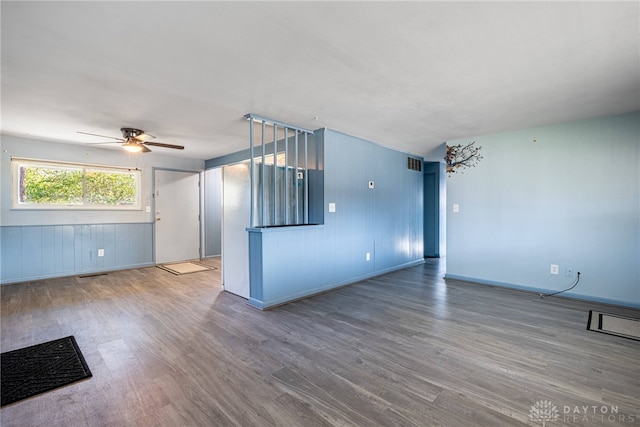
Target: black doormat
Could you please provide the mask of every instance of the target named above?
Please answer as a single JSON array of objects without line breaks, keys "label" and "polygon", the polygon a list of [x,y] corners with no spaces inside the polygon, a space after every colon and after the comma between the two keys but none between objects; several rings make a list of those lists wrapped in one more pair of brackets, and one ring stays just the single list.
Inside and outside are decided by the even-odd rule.
[{"label": "black doormat", "polygon": [[92,376],[81,352],[73,336],[67,337],[0,354],[0,381],[1,407],[9,404]]},{"label": "black doormat", "polygon": [[640,319],[632,318],[590,310],[588,319],[587,330],[598,332],[630,339],[640,341]]}]

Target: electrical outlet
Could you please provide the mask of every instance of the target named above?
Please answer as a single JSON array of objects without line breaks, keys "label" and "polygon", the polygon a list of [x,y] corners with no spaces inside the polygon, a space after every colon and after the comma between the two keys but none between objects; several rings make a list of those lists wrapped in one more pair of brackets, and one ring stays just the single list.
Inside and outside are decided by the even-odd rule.
[{"label": "electrical outlet", "polygon": [[104,249],[98,249],[98,257],[103,257],[104,255]]},{"label": "electrical outlet", "polygon": [[374,185],[374,181],[369,181],[368,183],[368,187],[369,189],[373,189],[375,184]]},{"label": "electrical outlet", "polygon": [[565,277],[573,277],[574,275],[574,269],[570,267],[567,267],[565,270]]},{"label": "electrical outlet", "polygon": [[558,275],[559,273],[559,266],[555,264],[551,264],[550,267],[550,274],[554,275]]}]

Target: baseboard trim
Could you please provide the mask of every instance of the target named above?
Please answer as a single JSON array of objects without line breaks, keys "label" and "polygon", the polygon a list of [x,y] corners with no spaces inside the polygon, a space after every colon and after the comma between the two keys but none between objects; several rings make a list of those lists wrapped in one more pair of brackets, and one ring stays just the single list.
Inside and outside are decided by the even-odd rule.
[{"label": "baseboard trim", "polygon": [[0,281],[0,286],[28,282],[59,278],[95,275],[106,273],[132,269],[156,266],[152,261],[147,263],[143,263],[108,269],[79,271],[31,276],[4,280]]},{"label": "baseboard trim", "polygon": [[[530,292],[538,294],[547,294],[555,291],[552,290],[540,288],[497,281],[476,278],[452,274],[446,274],[444,278],[447,279],[462,281],[478,284],[485,285],[502,287]],[[584,301],[588,301],[630,308],[640,309],[640,303],[636,303],[606,298],[587,295],[571,292],[566,292],[566,293],[555,295],[555,297],[574,299]]]}]

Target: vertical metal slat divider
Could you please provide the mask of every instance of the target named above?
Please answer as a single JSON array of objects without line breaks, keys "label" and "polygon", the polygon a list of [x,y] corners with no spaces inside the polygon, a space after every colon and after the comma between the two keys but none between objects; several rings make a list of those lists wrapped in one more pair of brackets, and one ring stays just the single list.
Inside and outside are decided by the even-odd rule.
[{"label": "vertical metal slat divider", "polygon": [[309,191],[309,181],[308,176],[309,178],[308,159],[308,133],[305,132],[304,137],[304,177],[303,175],[304,181],[304,223],[307,224],[309,223],[308,213]]},{"label": "vertical metal slat divider", "polygon": [[255,157],[254,152],[254,121],[253,117],[249,117],[250,131],[250,223],[249,227],[255,227],[254,208],[255,199],[254,182]]},{"label": "vertical metal slat divider", "polygon": [[278,173],[277,156],[278,151],[277,146],[278,133],[277,135],[278,125],[274,123],[273,130],[273,193],[273,204],[272,208],[273,212],[272,225],[278,225],[278,186],[277,171]]},{"label": "vertical metal slat divider", "polygon": [[[284,123],[264,118],[249,113],[244,117],[250,120],[250,180],[251,184],[250,192],[251,202],[250,227],[262,227],[272,225],[282,225],[277,221],[282,219],[278,212],[278,194],[283,190],[278,188],[279,181],[277,172],[278,166],[278,127],[282,128],[284,132],[284,193],[283,201],[284,205],[284,225],[291,225],[288,201],[292,196],[295,200],[295,224],[308,224],[309,218],[309,194],[308,171],[309,163],[308,154],[308,136],[312,131],[301,128],[291,127]],[[273,187],[273,214],[271,223],[269,223],[267,215],[268,199],[266,193],[266,165],[267,149],[266,128],[267,122],[274,128],[273,135],[273,163],[274,171],[273,176],[274,180]],[[260,184],[258,187],[256,172],[256,142],[255,127],[256,122],[261,123],[261,159]],[[304,172],[300,172],[304,181],[302,196],[304,200],[302,223],[300,216],[300,190],[298,184],[298,175],[300,167],[301,143],[304,142]],[[290,160],[290,152],[289,143],[292,136],[294,141],[293,182],[289,184],[288,175]],[[300,133],[304,133],[304,141],[300,140]],[[292,130],[293,135],[289,136]]]},{"label": "vertical metal slat divider", "polygon": [[298,163],[299,153],[298,149],[299,143],[299,132],[301,131],[296,130],[295,137],[295,157],[294,162],[295,190],[294,188],[295,196],[295,206],[296,210],[295,217],[295,223],[298,224],[300,223],[298,205],[299,207],[299,202],[298,179]]},{"label": "vertical metal slat divider", "polygon": [[265,140],[266,124],[264,120],[262,122],[262,132],[261,136],[262,152],[262,158],[261,181],[261,185],[260,200],[261,204],[260,206],[261,212],[261,216],[259,226],[265,226],[266,207],[265,200],[265,181],[266,173],[265,169],[266,153]]},{"label": "vertical metal slat divider", "polygon": [[288,180],[289,172],[288,145],[289,135],[289,131],[288,127],[284,127],[285,139],[285,146],[284,150],[285,154],[285,197],[284,196],[285,204],[285,224],[289,224],[289,208],[288,204],[289,196],[289,178]]}]

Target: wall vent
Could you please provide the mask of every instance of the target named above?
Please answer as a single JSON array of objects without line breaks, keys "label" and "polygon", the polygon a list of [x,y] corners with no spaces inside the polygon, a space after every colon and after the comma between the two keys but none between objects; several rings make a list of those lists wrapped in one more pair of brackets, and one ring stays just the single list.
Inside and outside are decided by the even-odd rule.
[{"label": "wall vent", "polygon": [[417,158],[408,157],[407,161],[408,169],[420,172],[422,171],[422,160]]}]

